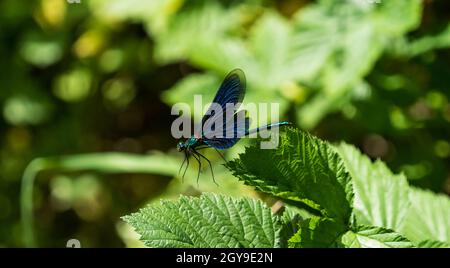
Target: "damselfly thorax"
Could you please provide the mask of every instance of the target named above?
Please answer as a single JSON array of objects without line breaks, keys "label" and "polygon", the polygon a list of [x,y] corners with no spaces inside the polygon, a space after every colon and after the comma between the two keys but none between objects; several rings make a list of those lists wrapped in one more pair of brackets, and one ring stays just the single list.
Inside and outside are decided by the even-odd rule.
[{"label": "damselfly thorax", "polygon": [[[242,102],[245,95],[246,87],[245,75],[241,69],[235,69],[226,76],[219,89],[211,105],[201,121],[201,132],[197,133],[185,141],[180,141],[177,145],[177,150],[185,153],[185,158],[180,168],[179,173],[185,162],[187,163],[182,178],[184,178],[186,172],[189,164],[189,157],[192,156],[197,160],[199,167],[197,178],[197,183],[201,170],[201,158],[205,159],[209,164],[214,183],[215,179],[211,163],[205,156],[197,151],[207,148],[214,148],[226,162],[224,157],[218,150],[228,149],[238,142],[240,138],[247,136],[250,134],[257,133],[261,130],[268,129],[291,124],[288,122],[280,122],[271,124],[253,129],[249,129],[250,121],[246,115],[245,110],[237,110]],[[232,106],[236,109],[232,114],[231,119],[223,120],[227,107]]]}]

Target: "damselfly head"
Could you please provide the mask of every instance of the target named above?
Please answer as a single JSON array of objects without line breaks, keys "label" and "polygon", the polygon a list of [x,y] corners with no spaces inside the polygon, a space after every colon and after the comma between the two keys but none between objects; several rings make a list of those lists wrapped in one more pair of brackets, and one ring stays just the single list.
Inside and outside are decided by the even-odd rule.
[{"label": "damselfly head", "polygon": [[180,141],[181,142],[178,142],[177,146],[177,150],[180,152],[184,150],[185,150],[186,147],[184,142]]}]

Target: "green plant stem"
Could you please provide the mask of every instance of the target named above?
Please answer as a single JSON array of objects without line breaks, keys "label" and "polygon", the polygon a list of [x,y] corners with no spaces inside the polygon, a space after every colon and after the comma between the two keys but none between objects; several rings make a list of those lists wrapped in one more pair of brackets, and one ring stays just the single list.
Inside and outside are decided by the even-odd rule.
[{"label": "green plant stem", "polygon": [[32,212],[33,210],[33,187],[35,179],[38,173],[46,167],[46,163],[45,159],[35,159],[27,166],[24,172],[22,180],[20,199],[21,197],[21,223],[23,235],[23,242],[25,246],[30,247],[35,247],[34,231],[33,226],[34,225]]},{"label": "green plant stem", "polygon": [[59,157],[39,158],[32,161],[26,168],[23,175],[20,195],[21,201],[21,224],[22,228],[24,245],[28,247],[35,247],[36,243],[34,233],[33,206],[33,189],[34,183],[39,172],[46,170],[55,169],[64,172],[90,170],[105,173],[148,173],[169,176],[176,176],[179,165],[178,159],[160,154],[140,155],[121,153],[95,153],[93,154],[87,154]]}]

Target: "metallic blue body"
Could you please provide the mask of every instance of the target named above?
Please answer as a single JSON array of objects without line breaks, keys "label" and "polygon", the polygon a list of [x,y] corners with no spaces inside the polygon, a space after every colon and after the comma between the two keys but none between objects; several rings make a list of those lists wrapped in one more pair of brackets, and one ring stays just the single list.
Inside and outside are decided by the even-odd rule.
[{"label": "metallic blue body", "polygon": [[[208,132],[198,133],[192,136],[184,142],[180,141],[177,145],[177,150],[185,152],[185,159],[180,167],[180,171],[187,160],[187,165],[183,175],[185,174],[189,163],[189,156],[193,156],[199,164],[199,172],[197,178],[198,181],[201,168],[201,158],[205,159],[210,166],[214,181],[214,175],[210,161],[204,156],[197,151],[204,148],[213,148],[217,150],[228,149],[238,142],[240,138],[265,130],[286,125],[290,125],[290,123],[285,121],[271,124],[249,130],[249,118],[245,115],[245,111],[242,110],[235,113],[233,118],[236,122],[232,124],[223,123],[222,131],[227,134],[232,133],[231,137],[226,137],[229,135],[212,135],[216,132]],[[245,76],[242,70],[236,69],[228,74],[222,83],[212,103],[220,105],[222,109],[219,109],[219,113],[215,114],[216,111],[211,106],[202,119],[202,127],[207,122],[219,122],[216,118],[222,118],[227,104],[233,104],[236,111],[242,102],[245,95],[246,87]],[[241,114],[244,113],[244,120],[236,123]]]}]

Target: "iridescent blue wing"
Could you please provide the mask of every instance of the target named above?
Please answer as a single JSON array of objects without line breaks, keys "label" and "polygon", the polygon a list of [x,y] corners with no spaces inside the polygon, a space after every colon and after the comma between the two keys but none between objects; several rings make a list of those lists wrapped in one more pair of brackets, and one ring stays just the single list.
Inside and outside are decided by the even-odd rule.
[{"label": "iridescent blue wing", "polygon": [[[243,100],[245,95],[246,87],[246,81],[244,73],[241,69],[235,69],[226,76],[221,85],[212,102],[221,106],[223,111],[225,108],[227,103],[234,104],[237,109],[240,104]],[[216,111],[211,106],[205,114],[202,120],[202,127],[206,121],[215,115]]]},{"label": "iridescent blue wing", "polygon": [[232,118],[228,120],[224,120],[223,126],[221,128],[217,128],[204,133],[204,142],[208,145],[214,148],[219,149],[226,149],[231,147],[238,142],[240,138],[246,135],[249,131],[250,119],[246,117],[245,110],[241,110],[234,114]]},{"label": "iridescent blue wing", "polygon": [[211,147],[221,150],[223,149],[227,149],[231,147],[238,142],[239,139],[237,138],[233,139],[215,138],[217,139],[213,139],[205,141],[205,143]]}]

